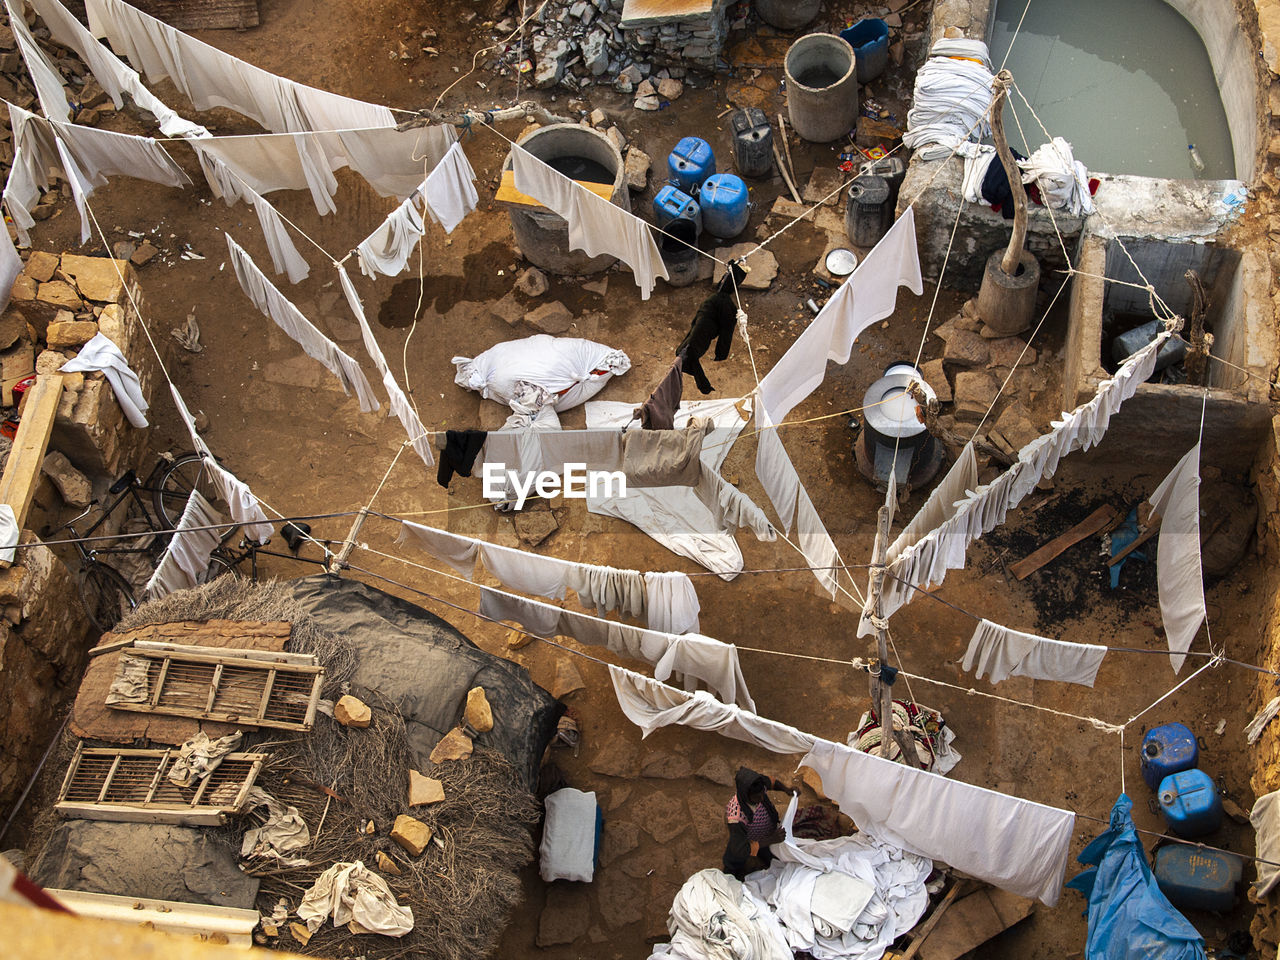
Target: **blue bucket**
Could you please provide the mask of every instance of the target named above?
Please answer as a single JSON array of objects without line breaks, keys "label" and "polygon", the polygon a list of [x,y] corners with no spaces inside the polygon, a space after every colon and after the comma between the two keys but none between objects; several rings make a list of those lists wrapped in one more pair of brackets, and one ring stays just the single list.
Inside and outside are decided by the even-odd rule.
[{"label": "blue bucket", "polygon": [[866,18],[859,21],[839,34],[853,48],[855,56],[858,82],[864,84],[878,78],[886,69],[888,61],[888,51],[889,29],[884,20],[876,18]]}]

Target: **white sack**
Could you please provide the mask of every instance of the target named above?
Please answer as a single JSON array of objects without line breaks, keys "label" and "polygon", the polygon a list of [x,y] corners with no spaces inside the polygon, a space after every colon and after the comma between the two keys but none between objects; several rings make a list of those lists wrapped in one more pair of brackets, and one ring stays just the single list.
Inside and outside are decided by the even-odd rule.
[{"label": "white sack", "polygon": [[546,813],[540,850],[540,875],[545,882],[564,880],[589,882],[593,880],[598,803],[596,794],[566,787],[549,794],[545,799]]},{"label": "white sack", "polygon": [[558,413],[570,409],[593,397],[614,376],[622,375],[630,369],[631,362],[625,353],[588,340],[540,334],[519,340],[498,343],[473,359],[460,356],[451,359],[458,370],[454,382],[463,387],[480,393],[483,397],[503,403],[524,402],[532,390],[536,395],[532,411],[550,403]]}]

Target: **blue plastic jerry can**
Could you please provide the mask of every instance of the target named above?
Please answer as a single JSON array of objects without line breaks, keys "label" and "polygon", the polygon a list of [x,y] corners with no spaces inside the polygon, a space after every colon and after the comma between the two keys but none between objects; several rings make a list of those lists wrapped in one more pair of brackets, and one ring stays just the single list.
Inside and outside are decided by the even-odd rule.
[{"label": "blue plastic jerry can", "polygon": [[1198,745],[1194,733],[1185,725],[1175,722],[1152,728],[1143,738],[1141,750],[1141,769],[1144,781],[1154,791],[1164,778],[1174,773],[1194,768],[1198,765]]},{"label": "blue plastic jerry can", "polygon": [[686,219],[694,224],[697,233],[702,233],[702,215],[700,205],[692,197],[668,183],[660,188],[653,200],[653,208],[656,225],[663,230],[675,219]]},{"label": "blue plastic jerry can", "polygon": [[1216,785],[1209,775],[1198,769],[1179,771],[1166,777],[1160,783],[1157,796],[1163,815],[1170,828],[1181,837],[1188,839],[1198,838],[1215,832],[1221,825],[1223,811]]},{"label": "blue plastic jerry can", "polygon": [[670,182],[686,194],[696,196],[702,184],[716,169],[716,160],[709,142],[697,137],[684,137],[677,144],[668,157],[668,164],[670,175]]},{"label": "blue plastic jerry can", "polygon": [[750,215],[749,189],[741,178],[733,174],[715,174],[707,179],[701,188],[700,199],[704,229],[716,237],[727,239],[737,236],[746,228]]}]

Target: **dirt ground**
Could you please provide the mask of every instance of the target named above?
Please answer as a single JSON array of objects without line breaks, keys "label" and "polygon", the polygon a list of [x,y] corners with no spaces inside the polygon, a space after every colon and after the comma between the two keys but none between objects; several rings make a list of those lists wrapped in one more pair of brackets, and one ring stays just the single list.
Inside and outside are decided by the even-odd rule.
[{"label": "dirt ground", "polygon": [[[139,270],[155,336],[164,342],[190,311],[199,318],[205,350],[196,356],[167,343],[168,370],[192,409],[205,412],[210,447],[274,509],[285,515],[347,513],[363,506],[506,544],[517,544],[511,520],[490,510],[473,478],[443,490],[409,451],[390,468],[404,437],[397,421],[366,414],[242,295],[227,264],[224,229],[264,264],[266,249],[251,211],[212,200],[190,153],[172,151],[198,184],[184,192],[120,179],[93,195],[93,207],[114,241],[139,231],[170,253]],[[728,786],[692,774],[715,756],[790,779],[792,762],[714,735],[667,728],[644,741],[617,708],[604,665],[537,644],[510,651],[505,631],[422,594],[472,609],[476,589],[409,564],[431,561],[395,545],[396,524],[374,518],[361,530],[350,573],[426,605],[487,649],[521,662],[549,689],[563,661],[580,670],[583,688],[565,698],[583,733],[581,752],[553,751],[571,786],[596,791],[606,811],[605,856],[593,885],[546,885],[528,870],[526,902],[506,933],[501,956],[644,958],[663,927],[672,896],[685,876],[720,861]],[[1014,679],[996,689],[961,672],[958,663],[975,624],[964,612],[922,596],[894,617],[894,643],[904,669],[954,686],[911,681],[909,693],[943,712],[965,757],[952,776],[1105,820],[1124,780],[1141,828],[1162,826],[1139,774],[1137,745],[1145,728],[1177,718],[1204,738],[1202,763],[1245,810],[1252,804],[1241,731],[1253,710],[1253,674],[1228,665],[1201,675],[1135,723],[1124,741],[1075,720],[966,693],[969,687],[1054,710],[1119,722],[1137,714],[1178,682],[1163,656],[1109,654],[1094,689]],[[507,215],[491,198],[507,144],[482,130],[463,141],[480,181],[481,205],[448,239],[433,224],[423,246],[423,280],[355,280],[386,356],[411,392],[429,429],[498,425],[502,410],[455,385],[450,360],[529,333],[493,317],[485,305],[509,291],[520,268]],[[1021,583],[1004,568],[1105,502],[1130,506],[1148,494],[1168,466],[1113,465],[1121,450],[1109,465],[1071,464],[1054,481],[1072,508],[1013,514],[1005,532],[971,549],[967,570],[951,574],[937,598],[1004,624],[1072,640],[1157,650],[1163,647],[1153,577],[1132,563],[1119,591],[1096,586],[1103,567],[1095,538]],[[490,34],[460,16],[482,7],[461,0],[415,5],[363,0],[264,0],[258,30],[202,33],[201,38],[266,69],[348,95],[403,108],[429,107]],[[705,633],[742,646],[844,660],[869,654],[850,613],[815,593],[812,575],[801,572],[696,577]],[[642,302],[628,272],[613,270],[604,297],[557,279],[543,300],[562,299],[577,316],[574,334],[626,350],[634,365],[597,399],[640,401],[663,372],[708,284],[658,290]],[[762,714],[828,738],[843,740],[868,704],[866,676],[837,664],[743,651],[743,671]],[[783,440],[847,564],[867,563],[878,497],[855,470],[845,416],[785,429]],[[732,153],[721,114],[729,103],[758,102],[774,115],[784,106],[776,68],[741,68],[652,115],[631,110],[630,97],[603,90],[590,96],[659,164],[681,135],[707,135],[726,170]],[[764,373],[812,316],[802,302],[825,293],[807,275],[826,245],[825,235],[803,223],[771,244],[782,269],[771,290],[747,297],[757,367]],[[791,415],[798,420],[852,408],[888,362],[914,356],[934,292],[901,293],[898,314],[863,337],[848,366],[831,368],[824,384]],[[559,527],[538,552],[624,567],[706,573],[620,521],[589,515],[580,502],[555,502]],[[306,194],[273,194],[274,204],[339,259],[393,207],[343,170],[336,217],[319,218]],[[989,959],[1083,956],[1082,899],[1069,892],[980,951]],[[1207,594],[1214,639],[1240,660],[1258,662],[1260,565],[1251,558]],[[286,293],[308,317],[357,356],[361,348],[326,256],[300,241],[313,275]],[[1033,374],[1012,384],[1044,428],[1053,414],[1062,324],[1035,346],[1050,352]],[[487,107],[514,94],[513,85],[481,70],[452,88],[442,105]],[[755,383],[746,350],[737,342],[729,361],[707,367],[720,396],[743,396]],[[33,232],[38,250],[75,250],[79,225],[70,206]],[[801,557],[783,542],[759,543],[740,538],[748,570],[799,566]],[[739,442],[724,471],[760,504],[766,503],[753,472],[754,441]],[[189,446],[165,394],[156,392],[156,450]],[[250,131],[253,125],[222,111],[197,116],[166,82],[156,90],[170,106],[226,132]],[[835,166],[839,146],[791,144],[801,181],[816,166]],[[437,29],[440,58],[396,59],[397,39]],[[1244,915],[1192,917],[1212,944],[1249,925]],[[573,942],[539,949],[534,941],[547,901],[550,919],[576,936]],[[753,183],[752,237],[783,184]],[[932,323],[951,317],[974,290],[943,290]],[[1231,824],[1213,842],[1244,852],[1252,848],[1251,832]],[[316,537],[344,538],[350,518],[313,521]],[[312,569],[290,561],[266,561],[270,576],[301,576]],[[888,101],[910,88],[900,72],[875,93]],[[1074,853],[1103,828],[1101,823],[1079,820]],[[856,19],[858,4],[839,4],[825,19]],[[634,210],[646,210],[658,178],[651,175],[649,192],[632,197]],[[581,407],[562,417],[566,428],[584,425]],[[942,341],[929,337],[923,359],[941,356]],[[543,99],[554,110],[570,109],[564,93]],[[140,130],[133,117],[118,116],[113,129]],[[901,513],[908,519],[927,491],[918,491]],[[178,259],[183,244],[206,259]],[[1078,587],[1065,596],[1059,585],[1069,575]],[[502,129],[515,138],[523,121]]]}]

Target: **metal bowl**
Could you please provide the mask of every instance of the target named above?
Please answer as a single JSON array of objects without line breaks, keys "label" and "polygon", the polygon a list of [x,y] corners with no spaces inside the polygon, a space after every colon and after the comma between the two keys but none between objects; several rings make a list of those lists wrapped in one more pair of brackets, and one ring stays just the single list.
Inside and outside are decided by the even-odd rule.
[{"label": "metal bowl", "polygon": [[847,276],[853,272],[859,262],[857,256],[853,251],[846,248],[837,248],[829,252],[825,259],[825,266],[828,272],[834,276],[842,277]]}]

